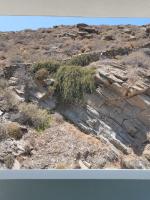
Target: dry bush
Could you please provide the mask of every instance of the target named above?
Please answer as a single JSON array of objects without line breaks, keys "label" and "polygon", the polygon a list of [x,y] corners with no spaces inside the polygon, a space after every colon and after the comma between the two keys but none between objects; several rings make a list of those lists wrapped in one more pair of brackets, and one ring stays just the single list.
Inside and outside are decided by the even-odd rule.
[{"label": "dry bush", "polygon": [[66,55],[71,56],[76,54],[79,53],[82,48],[82,44],[78,42],[76,43],[71,44],[73,43],[68,44],[70,45],[64,46],[63,45],[64,52]]},{"label": "dry bush", "polygon": [[86,66],[93,62],[98,61],[99,60],[99,56],[97,54],[93,55],[95,54],[80,54],[82,55],[73,56],[69,62],[68,64],[78,66]]},{"label": "dry bush", "polygon": [[48,77],[48,73],[47,69],[41,68],[43,69],[40,69],[36,72],[35,77],[35,78],[39,80],[43,80],[47,78]]},{"label": "dry bush", "polygon": [[41,109],[36,105],[32,103],[23,103],[19,105],[19,109],[21,113],[23,116],[23,123],[30,126],[34,127],[35,129],[41,131],[39,130],[43,130],[49,127],[50,126],[51,118],[51,117],[47,110]]},{"label": "dry bush", "polygon": [[133,52],[127,56],[124,56],[122,60],[123,65],[124,64],[131,65],[135,67],[144,67],[146,68],[150,66],[150,57],[146,55],[143,51],[135,51],[137,52]]},{"label": "dry bush", "polygon": [[62,115],[58,113],[55,113],[54,115],[54,119],[56,123],[61,124],[64,122],[64,119]]},{"label": "dry bush", "polygon": [[122,62],[123,64],[127,65],[127,71],[128,81],[128,85],[130,86],[134,85],[138,80],[139,82],[139,78],[144,71],[144,69],[148,69],[150,66],[150,57],[147,55],[142,51],[135,51],[137,52],[133,52],[127,56],[123,57]]},{"label": "dry bush", "polygon": [[69,163],[61,162],[62,163],[57,163],[56,167],[54,168],[59,169],[69,169]]},{"label": "dry bush", "polygon": [[7,135],[15,139],[20,139],[22,137],[23,133],[21,128],[19,124],[15,122],[10,122],[12,123],[8,123],[6,126],[6,131]]},{"label": "dry bush", "polygon": [[7,89],[1,89],[0,87],[0,96],[2,97],[3,101],[0,102],[1,109],[2,107],[4,111],[5,110],[7,111],[16,109],[19,103],[14,94],[12,91],[6,88]]},{"label": "dry bush", "polygon": [[138,75],[138,70],[136,66],[128,66],[127,69],[127,73],[128,79],[127,84],[128,82],[128,87],[132,87],[131,86],[135,85],[135,83],[139,80]]},{"label": "dry bush", "polygon": [[13,167],[15,158],[14,157],[12,154],[8,154],[4,159],[4,162],[7,168],[10,169]]}]

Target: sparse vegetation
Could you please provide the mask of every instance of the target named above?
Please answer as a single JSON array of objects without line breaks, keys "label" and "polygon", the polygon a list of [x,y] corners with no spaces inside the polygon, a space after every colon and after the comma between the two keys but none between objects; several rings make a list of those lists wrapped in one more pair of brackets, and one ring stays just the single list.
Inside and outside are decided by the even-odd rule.
[{"label": "sparse vegetation", "polygon": [[12,154],[8,154],[4,159],[4,162],[7,168],[10,169],[13,167],[14,161],[14,156]]},{"label": "sparse vegetation", "polygon": [[89,68],[89,69],[76,66],[62,66],[58,71],[55,78],[56,78],[56,94],[61,102],[72,103],[82,102],[84,97],[84,93],[90,93],[94,91],[95,87],[94,78],[93,79],[94,69]]},{"label": "sparse vegetation", "polygon": [[95,53],[95,55],[91,54],[83,54],[76,56],[72,57],[72,58],[69,62],[70,65],[82,66],[86,66],[90,64],[92,62],[98,61],[99,59],[99,55],[98,57]]},{"label": "sparse vegetation", "polygon": [[8,110],[6,111],[11,110],[12,110],[16,109],[18,105],[18,101],[15,96],[13,92],[9,89],[5,88],[7,89],[2,90],[4,89],[0,89],[1,94],[0,94],[3,98],[3,101],[1,101],[1,108],[3,108],[3,110]]},{"label": "sparse vegetation", "polygon": [[12,123],[8,123],[6,126],[6,131],[7,135],[8,135],[13,138],[16,139],[20,139],[22,136],[22,132],[21,128],[19,124],[15,122],[10,122]]},{"label": "sparse vegetation", "polygon": [[135,51],[137,52],[133,52],[127,56],[124,57],[122,61],[124,65],[125,64],[132,65],[134,67],[149,67],[150,65],[150,57],[147,55],[142,51]]},{"label": "sparse vegetation", "polygon": [[45,69],[50,73],[48,74],[52,74],[56,73],[56,72],[59,68],[60,67],[60,63],[58,61],[50,60],[52,61],[41,63],[37,63],[33,65],[33,71],[34,73],[38,71],[39,70],[44,68]]},{"label": "sparse vegetation", "polygon": [[65,163],[61,162],[62,163],[57,163],[56,168],[57,169],[67,169],[69,167],[69,163]]},{"label": "sparse vegetation", "polygon": [[39,131],[42,130],[43,130],[49,127],[50,126],[51,118],[51,117],[47,110],[42,109],[37,106],[36,104],[30,103],[26,104],[28,103],[22,103],[19,107],[19,109],[22,115],[23,115],[24,123],[25,124],[30,126],[34,128]]}]

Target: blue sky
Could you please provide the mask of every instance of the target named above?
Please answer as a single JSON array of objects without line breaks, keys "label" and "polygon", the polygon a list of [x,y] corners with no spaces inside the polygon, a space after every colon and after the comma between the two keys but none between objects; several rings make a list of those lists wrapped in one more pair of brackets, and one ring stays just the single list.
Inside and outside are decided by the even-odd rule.
[{"label": "blue sky", "polygon": [[140,25],[149,24],[150,22],[150,18],[95,18],[75,17],[50,17],[30,16],[0,16],[0,31],[17,31],[30,28],[31,29],[46,28],[51,27],[55,25],[60,25],[62,24],[67,25],[71,25],[79,23],[85,23],[93,25],[109,24],[109,25],[128,24]]}]

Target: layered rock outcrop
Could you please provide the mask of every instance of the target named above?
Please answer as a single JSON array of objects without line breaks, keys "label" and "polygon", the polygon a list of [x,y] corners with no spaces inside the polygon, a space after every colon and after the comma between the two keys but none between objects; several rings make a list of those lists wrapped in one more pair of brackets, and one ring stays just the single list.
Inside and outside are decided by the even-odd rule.
[{"label": "layered rock outcrop", "polygon": [[[135,82],[131,83],[130,77],[128,75],[125,67],[116,63],[99,65],[98,63],[94,63],[97,67],[97,72],[95,77],[97,84],[97,88],[95,94],[90,95],[86,95],[85,100],[86,98],[87,105],[83,107],[78,105],[65,108],[61,108],[61,112],[68,118],[76,124],[83,130],[89,133],[92,133],[100,137],[102,136],[106,138],[118,148],[126,154],[130,153],[131,148],[137,154],[142,154],[143,149],[145,144],[149,143],[150,131],[150,106],[149,85],[146,81],[138,76],[136,78]],[[136,76],[134,73],[133,76]]]}]

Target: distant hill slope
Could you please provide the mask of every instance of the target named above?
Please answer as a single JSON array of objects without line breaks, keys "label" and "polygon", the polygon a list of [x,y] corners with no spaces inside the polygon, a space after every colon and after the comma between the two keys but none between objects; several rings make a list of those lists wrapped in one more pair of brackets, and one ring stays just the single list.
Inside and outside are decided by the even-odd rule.
[{"label": "distant hill slope", "polygon": [[35,31],[33,30],[27,30],[16,32],[0,32],[0,66],[4,66],[8,64],[12,64],[22,62],[34,62],[48,60],[51,58],[60,59],[66,59],[74,55],[87,52],[96,51],[103,51],[112,49],[125,48],[129,48],[134,49],[142,47],[150,47],[149,39],[150,29],[150,25],[140,26],[134,26],[130,25],[122,26],[105,26],[107,25],[99,26],[88,26],[84,24],[80,24],[72,26],[57,26],[52,28],[46,29],[41,28]]}]

